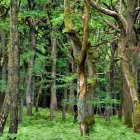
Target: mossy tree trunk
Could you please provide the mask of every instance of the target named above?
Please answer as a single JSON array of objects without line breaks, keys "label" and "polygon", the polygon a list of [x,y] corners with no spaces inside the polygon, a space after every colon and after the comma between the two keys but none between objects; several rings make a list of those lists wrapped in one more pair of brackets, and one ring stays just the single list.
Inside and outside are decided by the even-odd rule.
[{"label": "mossy tree trunk", "polygon": [[18,34],[18,13],[17,0],[11,0],[10,15],[10,47],[9,51],[8,68],[8,87],[7,92],[9,92],[10,98],[10,123],[9,132],[12,133],[17,133],[18,127],[18,95],[19,77],[19,51]]},{"label": "mossy tree trunk", "polygon": [[2,59],[1,63],[2,67],[2,86],[0,98],[1,98],[0,101],[0,110],[1,110],[5,95],[6,89],[6,77],[7,63],[7,59],[6,46],[7,42],[6,44],[6,32],[4,27],[5,21],[6,18],[9,10],[9,8],[5,9],[4,5],[1,5],[0,7],[1,21],[3,25],[3,27],[1,27],[1,43],[2,49],[1,47],[2,51],[2,56],[1,61]]},{"label": "mossy tree trunk", "polygon": [[[122,70],[122,66],[120,68],[120,85],[119,83],[120,89],[120,101],[118,113],[118,117],[121,121],[123,115],[123,111],[122,113],[123,109],[124,100],[123,97],[123,79]],[[122,65],[122,63],[120,64]]]},{"label": "mossy tree trunk", "polygon": [[[95,75],[96,75],[96,71],[93,55],[93,53],[91,53],[90,49],[87,56],[87,62],[88,76],[89,82],[87,86],[87,100],[92,101],[94,101],[94,94],[96,82]],[[92,104],[88,104],[88,109],[89,115],[93,116],[94,118],[93,114],[94,116],[94,105]]]},{"label": "mossy tree trunk", "polygon": [[88,129],[89,121],[88,123],[89,119],[88,108],[86,101],[87,95],[87,85],[86,68],[86,60],[88,49],[89,44],[88,43],[88,27],[89,17],[90,5],[88,1],[89,0],[85,0],[84,5],[83,22],[83,40],[82,42],[79,36],[79,35],[76,30],[75,30],[71,21],[70,14],[70,0],[65,0],[64,2],[65,6],[64,13],[65,31],[68,35],[69,34],[72,40],[75,47],[75,49],[77,52],[79,51],[75,57],[74,55],[75,60],[78,64],[78,69],[79,79],[79,88],[80,90],[78,94],[78,105],[77,103],[78,109],[78,114],[80,129],[81,135],[84,135],[89,134],[89,127]]},{"label": "mossy tree trunk", "polygon": [[[134,131],[138,133],[140,128],[140,115],[139,102],[137,94],[136,85],[137,76],[133,73],[134,69],[133,70],[134,63],[136,60],[135,58],[137,52],[138,54],[139,50],[139,45],[138,47],[139,38],[137,35],[136,30],[134,30],[134,25],[137,19],[137,13],[140,11],[137,11],[138,0],[128,0],[126,4],[126,14],[124,17],[121,11],[122,7],[121,6],[121,0],[120,3],[120,13],[118,13],[115,11],[101,7],[97,2],[90,0],[88,0],[92,6],[100,12],[112,17],[117,21],[119,27],[118,31],[120,32],[119,49],[120,54],[122,58],[122,69],[124,77],[124,81],[125,81],[129,91],[128,91],[134,106]],[[111,26],[111,27],[115,29],[116,27]],[[127,56],[131,56],[132,60],[129,59],[131,58]],[[135,66],[135,71],[137,69]],[[131,63],[128,62],[132,62],[132,66]],[[129,70],[133,69],[132,70],[132,71]],[[134,53],[135,55],[133,55]],[[134,65],[136,66],[138,65]],[[136,73],[136,71],[134,72]]]}]

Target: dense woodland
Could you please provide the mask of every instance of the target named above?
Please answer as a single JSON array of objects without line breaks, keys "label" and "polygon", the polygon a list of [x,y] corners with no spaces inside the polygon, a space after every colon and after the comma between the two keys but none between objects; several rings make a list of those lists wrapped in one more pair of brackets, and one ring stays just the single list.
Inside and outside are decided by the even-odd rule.
[{"label": "dense woodland", "polygon": [[[114,137],[104,138],[98,138],[97,133],[100,133],[106,124],[113,130],[112,123],[116,121],[117,130],[121,128],[118,124],[124,125],[126,130],[129,129],[127,135],[131,134],[136,137],[129,138],[136,140],[140,138],[139,134],[134,133],[140,133],[140,54],[140,0],[49,0],[0,0],[0,132],[1,138],[6,139],[6,134],[14,136],[8,139],[20,139],[21,127],[26,127],[27,131],[34,131],[28,128],[27,122],[32,125],[36,124],[36,121],[40,122],[37,129],[42,129],[40,124],[48,124],[46,131],[55,125],[61,127],[71,127],[72,131],[68,130],[71,134],[66,137],[67,132],[64,131],[65,136],[57,139],[80,139],[80,135],[91,139],[100,140],[106,139],[109,140],[119,139]],[[30,139],[21,135],[22,139]],[[108,131],[103,130],[105,135]],[[33,139],[40,139],[39,136]],[[43,138],[47,140],[47,135]],[[132,128],[134,132],[130,132]],[[45,120],[41,121],[42,117]],[[99,131],[95,130],[98,127]],[[97,126],[101,124],[101,127]],[[54,127],[54,133],[56,131]],[[78,126],[79,132],[77,131]],[[43,130],[42,133],[45,134]],[[54,137],[48,139],[53,139]]]}]

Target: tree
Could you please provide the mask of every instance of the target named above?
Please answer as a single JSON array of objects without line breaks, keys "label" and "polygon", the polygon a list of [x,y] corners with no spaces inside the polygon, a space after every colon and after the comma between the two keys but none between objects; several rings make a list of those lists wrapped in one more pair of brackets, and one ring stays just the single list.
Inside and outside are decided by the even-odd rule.
[{"label": "tree", "polygon": [[[74,51],[79,53],[75,53],[74,55],[76,62],[77,60],[78,66],[78,85],[80,90],[78,94],[78,113],[80,129],[81,135],[84,135],[89,133],[88,118],[89,117],[88,113],[88,109],[86,101],[87,91],[87,86],[86,69],[86,59],[89,46],[88,41],[88,23],[89,17],[90,5],[88,1],[86,0],[85,1],[84,5],[83,22],[83,40],[82,42],[77,32],[74,28],[71,20],[70,9],[70,0],[65,0],[64,3],[65,7],[64,12],[65,32],[70,36],[72,41],[74,45],[73,45],[75,50]],[[79,52],[77,51],[80,50]]]},{"label": "tree", "polygon": [[9,109],[10,107],[10,123],[9,132],[12,133],[17,133],[18,125],[18,106],[17,97],[18,93],[19,75],[19,51],[18,34],[18,15],[17,0],[13,0],[11,1],[10,10],[10,45],[8,57],[8,86],[6,94],[3,105],[2,110],[0,116],[0,131],[1,135],[3,133],[3,129],[8,115]]},{"label": "tree", "polygon": [[[134,73],[137,74],[136,69],[137,71],[136,64],[135,66],[134,62],[137,63],[136,60],[137,53],[139,52],[138,45],[139,45],[139,41],[137,35],[137,30],[135,30],[134,24],[136,23],[139,10],[139,8],[137,8],[138,0],[133,0],[135,1],[129,0],[128,0],[125,6],[126,6],[126,15],[125,13],[126,20],[124,17],[122,13],[122,1],[120,0],[120,13],[118,14],[115,10],[113,6],[112,5],[113,9],[112,10],[101,7],[97,2],[90,0],[88,0],[92,6],[100,12],[105,14],[114,18],[118,24],[120,31],[120,37],[118,45],[119,47],[119,52],[121,56],[122,60],[122,69],[125,82],[128,88],[127,92],[131,98],[133,102],[134,108],[134,121],[135,119],[134,127],[134,131],[137,132],[138,132],[140,124],[140,117],[139,109],[140,107],[138,98],[137,94],[136,85],[136,77],[138,76],[134,76]],[[131,59],[132,65],[129,65],[129,58],[126,56],[130,56],[131,54],[132,60]],[[132,69],[132,71],[130,71],[130,66]],[[109,24],[112,25],[114,24]]]}]

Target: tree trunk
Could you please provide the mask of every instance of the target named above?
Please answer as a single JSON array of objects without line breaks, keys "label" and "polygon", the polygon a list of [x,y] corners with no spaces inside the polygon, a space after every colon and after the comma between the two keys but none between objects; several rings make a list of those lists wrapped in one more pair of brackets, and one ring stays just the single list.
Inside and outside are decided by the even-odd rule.
[{"label": "tree trunk", "polygon": [[123,105],[124,101],[123,96],[123,78],[122,71],[122,67],[121,65],[121,69],[120,80],[120,101],[118,113],[118,117],[121,121],[123,114]]},{"label": "tree trunk", "polygon": [[[30,58],[28,66],[28,74],[27,78],[26,93],[26,99],[27,111],[27,115],[31,116],[32,114],[32,96],[31,87],[32,79],[33,71],[32,73],[34,62],[34,54],[30,57]],[[36,47],[35,38],[35,29],[31,24],[30,26],[30,30],[31,44],[31,51],[34,53],[35,51],[35,45]]]},{"label": "tree trunk", "polygon": [[[69,93],[69,97],[68,102],[70,103],[71,102],[72,103],[73,102],[74,94],[74,81],[73,78],[70,82],[69,86],[70,90]],[[74,61],[70,61],[72,62],[69,62],[69,72],[70,74],[74,74]],[[73,114],[74,112],[74,105],[72,104],[68,104],[67,112],[68,110],[68,112]]]},{"label": "tree trunk", "polygon": [[5,124],[6,120],[8,116],[10,103],[10,98],[9,100],[10,96],[9,98],[9,92],[7,91],[5,96],[2,108],[0,114],[0,136],[3,132],[3,131]]},{"label": "tree trunk", "polygon": [[[87,100],[92,101],[94,100],[94,93],[96,81],[94,77],[96,74],[95,63],[94,65],[93,58],[94,60],[93,55],[94,54],[88,53],[87,58],[87,62],[88,74],[89,78],[88,76],[89,80],[88,86],[87,89],[88,87]],[[94,118],[93,114],[94,116],[94,105],[92,104],[88,104],[88,110],[90,116],[91,114]]]},{"label": "tree trunk", "polygon": [[[25,97],[24,92],[25,94],[25,89],[24,91],[25,85],[24,87],[25,83],[25,77],[26,73],[25,64],[23,64],[23,71],[21,84],[22,90],[21,88],[20,100],[20,104],[19,117],[19,123],[22,123],[23,121],[23,109]],[[25,62],[24,61],[24,63],[25,63]]]},{"label": "tree trunk", "polygon": [[[21,92],[20,97],[20,103],[19,118],[19,123],[22,123],[23,121],[23,109],[25,98],[25,83],[26,69],[25,61],[23,61],[23,71],[22,75],[19,76],[21,77],[22,76],[23,77],[19,79],[21,79],[21,88],[22,86],[21,90],[20,94]],[[25,37],[23,46],[23,50],[22,54],[24,54],[25,50],[26,49],[28,40],[26,34],[26,29],[24,29],[24,37]]]},{"label": "tree trunk", "polygon": [[77,103],[78,109],[78,113],[80,129],[81,135],[84,135],[89,134],[89,130],[88,125],[90,125],[89,121],[88,108],[86,101],[87,95],[87,83],[86,72],[86,68],[85,66],[88,49],[89,45],[88,40],[89,36],[88,29],[89,15],[90,9],[90,5],[88,1],[89,0],[85,0],[84,4],[83,21],[83,38],[82,42],[81,40],[78,33],[75,29],[73,25],[72,24],[70,12],[70,0],[65,0],[64,3],[65,7],[64,12],[65,32],[65,33],[69,34],[73,42],[74,46],[74,50],[75,52],[79,52],[81,53],[76,53],[76,56],[74,56],[75,60],[78,64],[78,68],[79,78],[78,77],[79,82],[79,86],[80,92],[78,95],[78,105]]},{"label": "tree trunk", "polygon": [[7,92],[9,92],[10,98],[10,123],[9,132],[12,133],[17,133],[18,127],[18,100],[17,95],[18,95],[19,77],[19,51],[18,34],[18,15],[17,0],[12,0],[11,3],[10,21],[10,26],[11,24],[10,31],[10,46],[11,44],[9,51],[8,68],[8,87]]},{"label": "tree trunk", "polygon": [[44,79],[43,75],[42,75],[40,87],[38,93],[36,104],[36,108],[35,112],[38,112],[38,107],[39,99],[42,88],[42,83]]},{"label": "tree trunk", "polygon": [[[51,95],[50,110],[50,120],[53,120],[53,110],[56,110],[57,109],[57,105],[56,90],[56,86],[55,88],[56,84],[56,46],[57,40],[55,36],[55,38],[51,37],[51,43],[52,49],[51,53],[52,59],[52,80],[51,91]],[[54,32],[52,32],[53,34],[54,36]]]},{"label": "tree trunk", "polygon": [[127,84],[124,78],[122,79],[124,79],[123,82],[123,98],[125,99],[124,102],[124,117],[125,125],[129,126],[127,127],[132,127],[132,111],[131,100],[129,88],[127,85]]},{"label": "tree trunk", "polygon": [[62,112],[62,120],[65,120],[66,118],[66,106],[67,106],[65,102],[67,101],[67,87],[65,87],[64,90],[64,99],[65,101],[63,105]]},{"label": "tree trunk", "polygon": [[[64,99],[65,101],[62,108],[62,120],[65,120],[66,118],[66,110],[68,97],[68,88],[66,86],[64,89]],[[66,75],[67,77],[69,73],[68,66],[68,62],[67,60],[66,67]],[[66,82],[65,84],[67,84]]]},{"label": "tree trunk", "polygon": [[[114,58],[115,52],[117,48],[115,40],[112,40],[111,47],[112,45],[111,54],[111,60],[109,72],[109,86],[108,90],[110,98],[111,99],[113,99],[114,91],[115,90],[114,87],[115,89],[114,84],[114,68],[115,62]],[[110,117],[113,113],[113,111],[112,106],[113,108],[112,104],[108,103],[107,102],[106,109],[106,116],[107,114],[106,119],[108,121],[110,121]]]},{"label": "tree trunk", "polygon": [[[5,33],[5,29],[2,27],[1,39],[2,53],[2,87],[1,92],[2,90],[0,97],[0,112],[3,104],[3,103],[5,95],[6,85],[6,73],[7,67],[6,52],[6,42],[5,41],[6,37]],[[4,23],[3,19],[2,22]]]},{"label": "tree trunk", "polygon": [[88,120],[89,122],[88,118],[89,114],[88,113],[88,106],[86,102],[87,88],[86,70],[85,65],[81,65],[80,67],[79,65],[79,76],[80,80],[79,82],[80,92],[78,96],[78,116],[80,128],[81,135],[84,135],[89,133]]}]

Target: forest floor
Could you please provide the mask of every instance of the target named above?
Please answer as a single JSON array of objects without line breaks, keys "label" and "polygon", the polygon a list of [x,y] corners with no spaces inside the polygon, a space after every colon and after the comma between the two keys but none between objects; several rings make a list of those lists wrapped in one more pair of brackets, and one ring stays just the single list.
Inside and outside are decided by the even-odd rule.
[{"label": "forest floor", "polygon": [[[95,121],[96,121],[94,126],[90,128],[90,136],[82,137],[80,137],[79,126],[77,121],[77,123],[73,123],[73,116],[67,114],[66,119],[66,121],[62,121],[61,116],[62,116],[60,111],[55,111],[54,114],[54,121],[50,121],[49,118],[49,109],[47,109],[39,108],[39,112],[37,113],[33,113],[35,114],[31,117],[26,116],[26,111],[24,107],[23,123],[19,125],[18,134],[16,135],[16,140],[140,140],[140,135],[138,134],[133,133],[133,129],[127,128],[127,127],[123,125],[123,121],[119,121],[116,116],[112,117],[110,122],[106,122],[105,119],[98,116],[95,116]],[[7,123],[4,132],[3,136],[0,137],[0,140],[7,140],[15,137],[15,135],[8,134],[9,120],[8,118]]]}]

